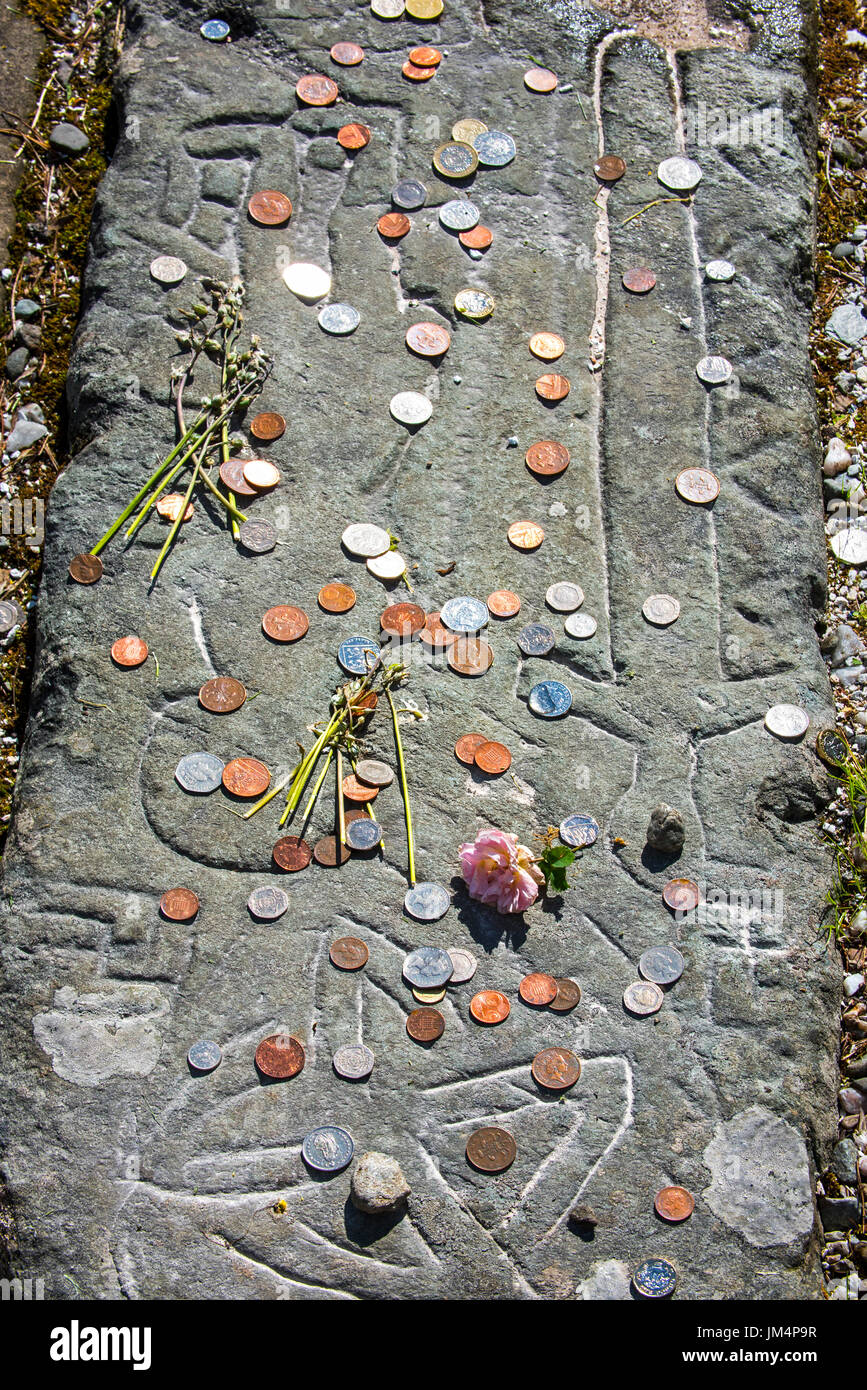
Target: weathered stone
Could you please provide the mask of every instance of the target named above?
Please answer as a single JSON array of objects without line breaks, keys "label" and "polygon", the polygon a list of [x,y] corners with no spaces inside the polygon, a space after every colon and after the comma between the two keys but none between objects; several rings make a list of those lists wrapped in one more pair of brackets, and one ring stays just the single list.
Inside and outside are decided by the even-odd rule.
[{"label": "weathered stone", "polygon": [[807,1154],[803,1139],[790,1125],[761,1106],[755,1106],[719,1125],[705,1152],[705,1161],[712,1174],[712,1184],[702,1195],[716,1215],[738,1232],[755,1247],[766,1247],[804,1244],[813,1224],[812,1192]]},{"label": "weathered stone", "polygon": [[351,1200],[360,1211],[373,1215],[380,1215],[402,1210],[405,1206],[411,1190],[397,1161],[388,1155],[373,1150],[362,1155],[353,1172],[351,1182]]},{"label": "weathered stone", "polygon": [[826,332],[849,345],[857,345],[867,333],[867,320],[862,313],[861,309],[854,303],[845,303],[834,310],[826,325]]},{"label": "weathered stone", "polygon": [[679,853],[685,842],[686,834],[683,817],[680,811],[661,802],[652,811],[646,834],[647,844],[664,853]]},{"label": "weathered stone", "polygon": [[569,1222],[578,1227],[582,1227],[590,1229],[595,1228],[598,1224],[598,1219],[592,1207],[585,1203],[580,1203],[570,1209],[569,1216]]},{"label": "weathered stone", "polygon": [[612,1259],[595,1266],[589,1278],[579,1286],[577,1297],[586,1301],[601,1301],[628,1300],[631,1296],[631,1271],[624,1262]]},{"label": "weathered stone", "polygon": [[841,1185],[853,1187],[857,1185],[857,1165],[858,1151],[851,1139],[843,1139],[837,1143],[834,1149],[830,1166]]},{"label": "weathered stone", "polygon": [[819,1212],[824,1229],[834,1231],[855,1229],[860,1225],[861,1213],[860,1202],[857,1197],[830,1198],[825,1197],[819,1197]]},{"label": "weathered stone", "polygon": [[20,347],[13,350],[7,357],[5,366],[6,374],[11,380],[15,380],[20,377],[26,368],[29,358],[28,350],[24,347]]},{"label": "weathered stone", "polygon": [[13,429],[7,437],[5,443],[6,450],[10,453],[27,448],[45,436],[48,432],[45,425],[19,418]]},{"label": "weathered stone", "polygon": [[66,156],[75,156],[86,152],[90,145],[89,139],[85,133],[73,124],[66,122],[62,122],[55,125],[49,133],[49,142],[53,151]]},{"label": "weathered stone", "polygon": [[39,303],[27,298],[22,298],[17,301],[15,307],[15,318],[26,322],[37,319],[41,313],[41,307]]}]

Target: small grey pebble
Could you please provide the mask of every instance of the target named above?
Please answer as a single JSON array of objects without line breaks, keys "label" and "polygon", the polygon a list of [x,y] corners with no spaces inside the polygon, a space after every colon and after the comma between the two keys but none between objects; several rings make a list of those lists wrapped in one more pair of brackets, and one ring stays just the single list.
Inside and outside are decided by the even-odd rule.
[{"label": "small grey pebble", "polygon": [[49,134],[49,142],[53,150],[58,153],[71,156],[83,154],[90,147],[90,142],[85,133],[73,124],[66,122],[60,122],[52,128]]},{"label": "small grey pebble", "polygon": [[519,439],[515,436],[510,436],[507,440],[506,448],[516,448],[519,444]]}]

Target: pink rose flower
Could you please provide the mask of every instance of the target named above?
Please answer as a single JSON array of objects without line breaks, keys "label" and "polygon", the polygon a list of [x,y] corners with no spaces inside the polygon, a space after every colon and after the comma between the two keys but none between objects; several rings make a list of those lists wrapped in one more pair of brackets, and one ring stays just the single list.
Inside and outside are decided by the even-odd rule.
[{"label": "pink rose flower", "polygon": [[479,832],[475,841],[462,844],[459,849],[462,874],[467,884],[471,897],[495,908],[500,914],[521,913],[536,900],[544,876],[536,865],[529,849],[519,844],[515,836],[490,827]]}]

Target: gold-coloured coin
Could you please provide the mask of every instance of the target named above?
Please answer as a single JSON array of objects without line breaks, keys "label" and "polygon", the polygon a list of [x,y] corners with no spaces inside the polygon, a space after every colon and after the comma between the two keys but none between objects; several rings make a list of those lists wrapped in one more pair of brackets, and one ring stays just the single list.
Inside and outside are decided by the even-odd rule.
[{"label": "gold-coloured coin", "polygon": [[433,20],[439,17],[443,12],[444,7],[443,0],[407,0],[405,8],[408,15],[417,20]]},{"label": "gold-coloured coin", "polygon": [[439,989],[428,990],[413,988],[412,991],[413,996],[420,1004],[431,1005],[438,1003],[445,997],[446,991],[444,987]]},{"label": "gold-coloured coin", "polygon": [[488,131],[488,127],[480,120],[468,117],[458,120],[452,127],[452,137],[454,141],[471,145],[475,137]]},{"label": "gold-coloured coin", "polygon": [[470,144],[459,141],[451,141],[440,145],[435,151],[432,157],[433,168],[442,176],[451,179],[459,179],[467,177],[476,171],[479,163],[478,154]]}]

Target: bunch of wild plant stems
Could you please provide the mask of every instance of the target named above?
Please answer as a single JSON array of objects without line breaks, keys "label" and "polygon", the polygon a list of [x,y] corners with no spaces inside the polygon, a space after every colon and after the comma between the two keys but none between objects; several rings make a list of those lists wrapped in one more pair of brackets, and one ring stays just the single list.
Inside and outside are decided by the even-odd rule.
[{"label": "bunch of wild plant stems", "polygon": [[[210,476],[211,466],[229,461],[231,448],[229,427],[233,417],[244,412],[259,394],[272,368],[272,360],[261,348],[257,336],[251,336],[248,348],[242,350],[239,344],[243,321],[244,284],[238,277],[230,284],[206,278],[201,282],[212,303],[194,303],[191,310],[180,311],[189,324],[187,331],[175,334],[181,349],[189,354],[187,362],[173,366],[171,380],[179,434],[179,440],[89,553],[97,556],[123,525],[132,519],[124,535],[131,541],[163,494],[184,471],[189,474],[182,504],[149,576],[154,581],[174,543],[196,485],[203,484],[225,509],[233,536],[238,536],[238,523],[247,520],[230,491],[226,496]],[[220,373],[219,391],[202,399],[194,419],[187,425],[182,396],[202,355],[214,362]]]}]

